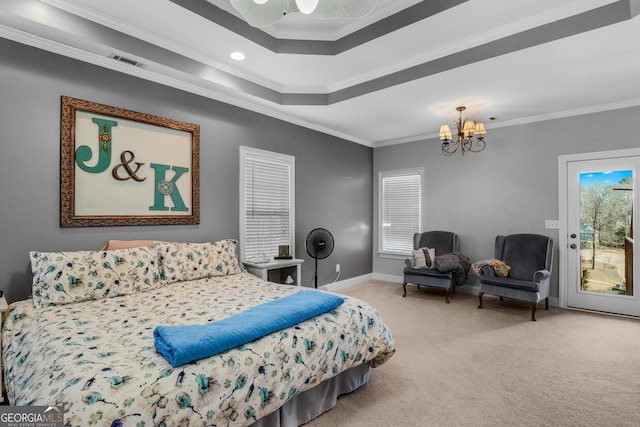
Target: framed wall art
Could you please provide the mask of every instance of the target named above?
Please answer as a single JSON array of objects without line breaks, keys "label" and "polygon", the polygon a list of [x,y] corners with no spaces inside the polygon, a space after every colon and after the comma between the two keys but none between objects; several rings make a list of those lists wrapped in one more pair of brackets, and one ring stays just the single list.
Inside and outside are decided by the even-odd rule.
[{"label": "framed wall art", "polygon": [[199,146],[200,130],[198,125],[122,109],[64,96],[61,99],[61,227],[140,225],[199,224]]}]

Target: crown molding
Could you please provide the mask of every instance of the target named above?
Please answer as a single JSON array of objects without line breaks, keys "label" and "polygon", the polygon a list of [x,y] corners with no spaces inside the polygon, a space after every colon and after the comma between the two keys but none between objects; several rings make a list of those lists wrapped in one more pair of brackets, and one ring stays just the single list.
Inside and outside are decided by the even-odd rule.
[{"label": "crown molding", "polygon": [[0,37],[70,58],[129,75],[221,102],[277,119],[326,134],[348,141],[372,148],[372,143],[318,124],[310,122],[249,100],[231,96],[220,91],[200,86],[175,78],[153,72],[146,68],[135,67],[103,56],[94,54],[53,41],[0,24]]},{"label": "crown molding", "polygon": [[[217,61],[197,50],[183,44],[177,43],[160,35],[143,30],[132,23],[124,21],[109,14],[84,5],[80,7],[77,2],[70,0],[39,0],[43,2],[79,17],[123,33],[135,38],[157,45],[203,64],[275,91],[282,92],[288,90],[284,85],[237,67],[233,67],[226,63]],[[319,89],[314,87],[305,89],[310,92]]]},{"label": "crown molding", "polygon": [[[434,132],[416,135],[403,138],[372,142],[303,120],[288,114],[277,111],[272,108],[225,94],[219,91],[188,83],[182,80],[170,77],[141,68],[124,64],[106,57],[94,54],[0,24],[0,37],[74,59],[171,87],[261,114],[343,139],[372,148],[377,148],[438,138],[438,134]],[[499,122],[487,126],[487,130],[533,123],[613,110],[640,106],[640,98],[569,110]]]},{"label": "crown molding", "polygon": [[[530,40],[537,40],[541,43],[597,28],[600,20],[606,25],[626,19],[630,19],[629,14],[620,12],[631,0],[587,0],[573,2],[565,6],[488,31],[476,37],[469,37],[420,55],[416,55],[410,58],[334,84],[298,86],[281,84],[218,61],[214,61],[197,51],[188,47],[154,35],[131,24],[100,13],[94,9],[77,6],[78,2],[71,0],[41,0],[46,3],[93,22],[157,46],[216,70],[228,74],[231,78],[241,80],[261,87],[265,90],[279,93],[285,101],[280,104],[301,105],[327,105],[326,99],[329,103],[338,102],[444,71],[467,64],[532,46]],[[418,19],[407,13],[419,6],[420,19],[449,9],[468,0],[441,0],[438,4],[429,8],[419,3],[392,16],[394,23],[391,30],[385,29],[385,34],[403,28],[397,21],[404,19]],[[252,30],[257,30],[229,13],[204,0],[170,0],[172,4],[181,7],[206,5],[231,17]],[[204,13],[200,8],[191,12],[203,14],[205,19],[211,12],[208,7]],[[535,37],[522,38],[526,33]],[[598,22],[592,19],[593,14],[598,17]],[[231,28],[235,33],[238,29]],[[511,42],[504,43],[511,38]]]},{"label": "crown molding", "polygon": [[206,0],[168,0],[182,7],[259,45],[276,53],[316,55],[337,55],[356,47],[370,42],[375,39],[442,12],[469,1],[470,0],[439,0],[419,1],[389,16],[383,17],[370,24],[333,41],[326,40],[284,39],[275,37],[259,28],[253,27],[233,13],[227,11]]},{"label": "crown molding", "polygon": [[[414,55],[403,60],[376,69],[351,79],[328,85],[325,89],[326,93],[336,92],[356,85],[382,77],[450,55],[476,47],[481,46],[492,41],[502,39],[562,19],[618,1],[616,0],[586,0],[582,2],[576,2],[559,7],[551,11],[539,14],[469,37],[453,42],[445,42],[426,52]],[[313,91],[311,88],[290,87],[285,85],[284,90],[289,92],[296,91]]]},{"label": "crown molding", "polygon": [[[572,117],[603,112],[640,106],[640,97],[628,100],[579,108],[532,116],[516,119],[497,122],[485,125],[487,130],[521,125]],[[377,148],[414,142],[423,141],[431,139],[439,139],[439,133],[433,132],[396,139],[374,142],[372,148]]]}]

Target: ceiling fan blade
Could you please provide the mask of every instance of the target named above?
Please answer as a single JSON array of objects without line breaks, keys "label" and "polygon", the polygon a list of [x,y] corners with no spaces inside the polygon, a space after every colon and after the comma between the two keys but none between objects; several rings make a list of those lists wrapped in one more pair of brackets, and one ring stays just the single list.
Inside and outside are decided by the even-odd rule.
[{"label": "ceiling fan blade", "polygon": [[375,7],[377,3],[377,0],[320,0],[314,11],[308,15],[319,19],[354,18],[360,18],[369,14]]},{"label": "ceiling fan blade", "polygon": [[267,27],[273,25],[282,18],[287,10],[291,11],[287,0],[269,0],[261,5],[252,0],[230,0],[230,2],[234,8],[238,11],[251,26],[258,27]]}]

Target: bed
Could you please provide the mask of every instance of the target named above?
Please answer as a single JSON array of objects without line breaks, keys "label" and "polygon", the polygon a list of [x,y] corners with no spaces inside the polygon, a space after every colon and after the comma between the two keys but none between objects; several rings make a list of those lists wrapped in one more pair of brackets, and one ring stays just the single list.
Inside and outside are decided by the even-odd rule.
[{"label": "bed", "polygon": [[367,382],[370,369],[385,363],[394,354],[395,346],[391,332],[373,307],[357,299],[345,296],[343,304],[330,311],[224,352],[174,368],[155,348],[153,332],[156,326],[204,324],[240,314],[250,308],[309,289],[266,282],[244,271],[235,259],[235,242],[230,240],[202,244],[160,243],[151,246],[109,251],[52,253],[31,252],[34,281],[33,299],[11,303],[2,335],[3,363],[7,396],[11,405],[63,406],[66,426],[105,425],[138,426],[142,425],[281,426],[302,424],[333,407],[337,395],[353,391]]}]

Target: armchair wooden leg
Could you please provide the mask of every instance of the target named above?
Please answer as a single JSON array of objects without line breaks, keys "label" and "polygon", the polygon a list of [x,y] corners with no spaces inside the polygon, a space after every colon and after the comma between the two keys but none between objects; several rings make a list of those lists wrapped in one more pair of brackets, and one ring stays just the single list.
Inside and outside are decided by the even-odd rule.
[{"label": "armchair wooden leg", "polygon": [[403,295],[401,296],[406,297],[406,284],[408,283],[404,282],[403,285]]},{"label": "armchair wooden leg", "polygon": [[448,305],[450,303],[449,299],[449,295],[450,291],[447,287],[445,297],[445,301]]},{"label": "armchair wooden leg", "polygon": [[548,296],[545,300],[545,310],[549,310],[549,299]]},{"label": "armchair wooden leg", "polygon": [[483,302],[482,297],[484,293],[485,292],[480,292],[478,296],[479,296],[479,304],[478,309],[481,309],[483,306]]},{"label": "armchair wooden leg", "polygon": [[537,303],[532,303],[532,321],[536,321],[536,319],[535,315],[537,307]]}]

